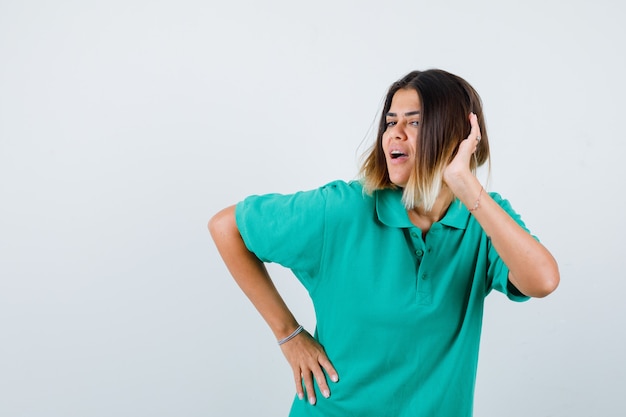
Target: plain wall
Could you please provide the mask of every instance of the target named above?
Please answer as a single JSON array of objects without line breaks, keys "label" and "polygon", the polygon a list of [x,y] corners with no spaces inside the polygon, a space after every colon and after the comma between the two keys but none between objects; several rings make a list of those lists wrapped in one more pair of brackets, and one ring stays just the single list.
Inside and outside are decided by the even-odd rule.
[{"label": "plain wall", "polygon": [[[625,118],[626,29],[623,4],[616,0],[578,1],[316,1],[34,1],[0,0],[0,415],[10,417],[133,416],[285,416],[294,394],[291,372],[270,331],[230,277],[210,239],[205,223],[220,209],[252,194],[312,189],[335,179],[351,180],[357,174],[358,158],[371,141],[368,134],[388,85],[412,69],[442,68],[466,78],[483,97],[492,150],[492,169],[488,187],[506,197],[560,262],[562,286],[550,297],[517,305],[496,292],[488,297],[477,381],[475,412],[476,416],[622,416],[626,375],[624,242]],[[275,281],[299,320],[312,331],[315,324],[308,296],[289,272],[270,264]]]}]

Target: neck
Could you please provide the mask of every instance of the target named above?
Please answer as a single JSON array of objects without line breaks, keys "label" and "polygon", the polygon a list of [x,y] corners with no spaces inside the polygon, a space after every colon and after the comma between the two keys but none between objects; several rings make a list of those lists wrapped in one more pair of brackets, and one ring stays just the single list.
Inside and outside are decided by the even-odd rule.
[{"label": "neck", "polygon": [[428,232],[432,224],[442,219],[446,213],[450,205],[454,199],[454,196],[450,190],[446,187],[444,187],[437,198],[433,207],[430,211],[426,211],[423,206],[416,207],[411,210],[408,210],[409,217],[412,223],[421,229],[424,235]]},{"label": "neck", "polygon": [[423,217],[430,220],[434,222],[441,220],[447,211],[448,208],[454,199],[454,196],[448,188],[444,187],[439,194],[435,202],[435,203],[430,211],[426,211],[423,206],[419,206],[412,209],[418,216]]}]

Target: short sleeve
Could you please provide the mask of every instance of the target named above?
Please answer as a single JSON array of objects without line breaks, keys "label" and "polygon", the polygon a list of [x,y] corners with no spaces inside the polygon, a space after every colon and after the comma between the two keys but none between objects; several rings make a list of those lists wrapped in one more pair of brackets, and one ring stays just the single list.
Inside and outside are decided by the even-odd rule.
[{"label": "short sleeve", "polygon": [[[520,302],[528,300],[530,298],[519,291],[508,279],[509,273],[509,269],[505,264],[489,240],[489,245],[488,256],[489,260],[488,277],[488,291],[494,289],[506,295],[511,300]],[[497,193],[490,193],[491,196],[526,232],[531,233],[522,220],[520,215],[515,212],[508,201],[504,199]],[[538,240],[534,235],[533,237]]]},{"label": "short sleeve", "polygon": [[237,204],[235,212],[237,225],[246,247],[264,262],[273,262],[293,270],[300,280],[313,277],[319,269],[324,243],[326,196],[325,187],[314,190],[299,192],[290,195],[272,194],[257,196],[251,196]]}]

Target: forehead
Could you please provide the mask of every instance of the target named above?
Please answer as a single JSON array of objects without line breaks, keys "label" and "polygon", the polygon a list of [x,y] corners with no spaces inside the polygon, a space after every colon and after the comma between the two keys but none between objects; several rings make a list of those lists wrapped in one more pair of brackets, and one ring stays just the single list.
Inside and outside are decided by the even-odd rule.
[{"label": "forehead", "polygon": [[398,114],[421,109],[421,103],[417,91],[413,89],[401,89],[394,93],[389,111],[389,112]]}]

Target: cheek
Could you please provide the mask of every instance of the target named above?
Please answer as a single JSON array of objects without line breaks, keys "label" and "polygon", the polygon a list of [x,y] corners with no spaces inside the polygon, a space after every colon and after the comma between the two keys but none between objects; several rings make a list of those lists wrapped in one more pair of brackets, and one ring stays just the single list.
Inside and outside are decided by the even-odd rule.
[{"label": "cheek", "polygon": [[385,132],[382,136],[381,141],[381,147],[383,150],[387,150],[389,147],[390,142],[389,135],[386,133]]},{"label": "cheek", "polygon": [[379,149],[381,150],[385,156],[388,148],[387,140],[385,138],[385,136],[384,135],[379,145]]}]

